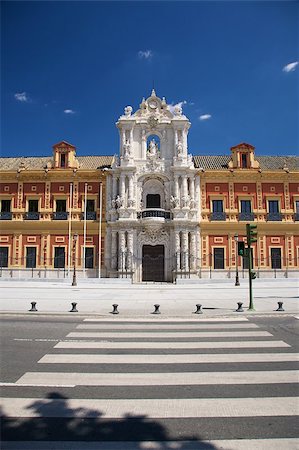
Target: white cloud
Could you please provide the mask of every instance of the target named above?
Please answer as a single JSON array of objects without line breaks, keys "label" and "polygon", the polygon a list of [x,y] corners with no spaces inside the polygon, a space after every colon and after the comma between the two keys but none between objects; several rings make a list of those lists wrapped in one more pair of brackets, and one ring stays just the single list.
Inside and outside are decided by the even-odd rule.
[{"label": "white cloud", "polygon": [[20,93],[15,93],[14,96],[17,101],[24,102],[28,102],[29,100],[29,98],[26,92],[22,92]]},{"label": "white cloud", "polygon": [[296,61],[291,63],[290,63],[283,67],[283,71],[288,73],[289,72],[294,71],[299,63],[298,61]]},{"label": "white cloud", "polygon": [[168,110],[172,113],[174,113],[175,106],[176,107],[178,106],[182,108],[183,105],[187,104],[187,101],[185,100],[180,102],[179,102],[175,104],[172,103],[168,105]]},{"label": "white cloud", "polygon": [[138,55],[139,59],[144,59],[148,60],[152,58],[153,57],[153,53],[152,50],[140,50],[139,52],[138,50]]},{"label": "white cloud", "polygon": [[199,120],[203,121],[204,120],[208,120],[213,116],[209,114],[204,114],[199,116]]},{"label": "white cloud", "polygon": [[64,112],[66,114],[75,114],[75,111],[71,109],[65,109]]}]

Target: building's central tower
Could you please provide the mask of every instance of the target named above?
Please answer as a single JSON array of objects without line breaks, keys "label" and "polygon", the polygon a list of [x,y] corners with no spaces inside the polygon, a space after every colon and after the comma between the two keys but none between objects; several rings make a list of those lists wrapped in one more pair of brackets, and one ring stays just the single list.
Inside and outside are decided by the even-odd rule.
[{"label": "building's central tower", "polygon": [[195,272],[199,255],[199,180],[195,170],[191,155],[188,154],[187,139],[190,123],[179,105],[170,108],[164,98],[160,99],[153,90],[150,97],[142,100],[139,110],[134,113],[131,106],[127,106],[116,124],[120,134],[120,157],[115,164],[107,181],[107,215],[106,264],[109,276],[119,277],[131,275],[135,282],[148,281],[173,281],[176,277],[177,272]]}]

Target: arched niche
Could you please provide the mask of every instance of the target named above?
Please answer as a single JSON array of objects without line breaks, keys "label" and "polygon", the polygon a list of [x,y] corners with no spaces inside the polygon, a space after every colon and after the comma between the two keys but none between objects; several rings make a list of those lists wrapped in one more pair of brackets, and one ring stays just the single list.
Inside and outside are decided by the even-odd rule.
[{"label": "arched niche", "polygon": [[148,135],[146,139],[146,146],[147,154],[153,155],[158,154],[160,154],[161,150],[161,139],[159,135],[157,134],[152,134],[152,133]]},{"label": "arched niche", "polygon": [[[156,208],[160,208],[165,209],[165,190],[163,182],[159,179],[148,179],[144,181],[142,189],[142,203],[143,209],[152,207]],[[159,203],[160,206],[149,206],[149,205],[154,203],[156,205]]]}]

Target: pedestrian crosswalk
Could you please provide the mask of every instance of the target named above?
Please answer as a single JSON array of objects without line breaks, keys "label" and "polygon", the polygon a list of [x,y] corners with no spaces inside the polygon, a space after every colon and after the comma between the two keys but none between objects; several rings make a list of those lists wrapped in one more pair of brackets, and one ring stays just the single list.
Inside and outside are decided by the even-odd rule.
[{"label": "pedestrian crosswalk", "polygon": [[65,449],[116,450],[195,450],[206,449],[245,450],[258,449],[291,450],[299,448],[299,442],[296,438],[299,409],[298,384],[298,370],[299,355],[294,348],[245,318],[216,318],[189,320],[154,319],[150,320],[124,320],[118,317],[111,320],[89,318],[82,321],[47,353],[41,356],[33,370],[20,376],[13,385],[14,396],[2,397],[3,414],[8,423],[2,448],[13,450],[61,450]]}]

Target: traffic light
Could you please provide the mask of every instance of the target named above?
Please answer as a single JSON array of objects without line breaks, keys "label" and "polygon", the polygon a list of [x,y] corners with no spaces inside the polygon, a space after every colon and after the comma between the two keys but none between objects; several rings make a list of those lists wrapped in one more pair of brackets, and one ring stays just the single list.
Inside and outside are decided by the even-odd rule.
[{"label": "traffic light", "polygon": [[238,241],[238,255],[241,256],[245,256],[245,242],[243,241]]},{"label": "traffic light", "polygon": [[250,224],[246,224],[247,238],[247,243],[249,248],[252,243],[257,241],[257,231],[254,231],[257,229],[257,225]]},{"label": "traffic light", "polygon": [[250,271],[250,275],[251,279],[256,279],[257,275],[258,274],[254,271]]}]

